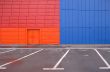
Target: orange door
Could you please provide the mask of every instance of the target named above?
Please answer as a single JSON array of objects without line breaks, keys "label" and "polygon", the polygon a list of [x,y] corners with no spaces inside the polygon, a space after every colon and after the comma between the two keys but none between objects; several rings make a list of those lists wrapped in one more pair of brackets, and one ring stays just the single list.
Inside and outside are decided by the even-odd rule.
[{"label": "orange door", "polygon": [[28,41],[27,40],[28,44],[40,44],[40,30],[38,29],[30,29],[26,32],[28,32],[27,35],[28,33],[27,37],[28,36],[27,38],[29,39],[27,39]]}]

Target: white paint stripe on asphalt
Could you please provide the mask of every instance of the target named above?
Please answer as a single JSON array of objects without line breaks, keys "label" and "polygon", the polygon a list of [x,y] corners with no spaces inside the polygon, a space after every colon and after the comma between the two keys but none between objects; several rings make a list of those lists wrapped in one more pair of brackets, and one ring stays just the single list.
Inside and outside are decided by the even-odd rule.
[{"label": "white paint stripe on asphalt", "polygon": [[44,49],[41,49],[32,53],[22,57],[12,61],[4,64],[2,65],[0,65],[0,69],[6,69],[5,65],[6,66],[16,62],[26,58],[33,55],[42,51]]},{"label": "white paint stripe on asphalt", "polygon": [[[55,49],[71,49],[82,50],[83,49],[87,50],[100,49],[105,50],[109,49],[110,51],[110,48],[52,48]],[[53,49],[51,48],[0,48],[1,49],[27,49],[31,50],[42,49]]]},{"label": "white paint stripe on asphalt", "polygon": [[61,58],[53,68],[57,68],[61,62],[67,55],[69,53],[70,49],[68,50],[67,51]]},{"label": "white paint stripe on asphalt", "polygon": [[55,65],[53,68],[43,68],[43,70],[64,70],[64,68],[57,68],[62,61],[67,55],[69,53],[70,49],[66,51],[66,52]]},{"label": "white paint stripe on asphalt", "polygon": [[5,52],[0,52],[0,54],[2,54],[10,52],[15,50],[17,49],[11,49],[13,50],[3,51]]},{"label": "white paint stripe on asphalt", "polygon": [[82,56],[86,56],[86,57],[90,55],[84,55]]},{"label": "white paint stripe on asphalt", "polygon": [[99,69],[110,69],[110,65],[105,59],[99,52],[97,49],[94,49],[95,51],[100,57],[106,65],[108,67],[99,67]]},{"label": "white paint stripe on asphalt", "polygon": [[60,70],[64,70],[64,68],[43,68],[43,70],[47,71],[50,70],[54,70],[52,71],[56,70],[54,71]]}]

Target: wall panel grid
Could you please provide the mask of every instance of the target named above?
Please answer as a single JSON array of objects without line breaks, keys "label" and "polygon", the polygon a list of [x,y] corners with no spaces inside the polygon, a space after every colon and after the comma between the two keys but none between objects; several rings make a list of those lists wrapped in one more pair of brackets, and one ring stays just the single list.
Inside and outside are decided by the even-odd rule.
[{"label": "wall panel grid", "polygon": [[[29,32],[30,36],[30,40],[32,35],[34,39],[34,35],[37,37],[37,35],[38,34],[33,34],[37,32],[36,30],[40,30],[40,42],[38,43],[37,42],[33,44],[60,44],[59,43],[59,33],[60,13],[60,4],[59,6],[60,1],[58,0],[0,0],[0,44],[28,44],[28,29],[33,30]],[[31,40],[29,41],[34,42],[36,41],[31,41]],[[37,39],[36,37],[35,39]],[[32,44],[34,43],[30,43]]]},{"label": "wall panel grid", "polygon": [[10,28],[14,27],[12,28],[17,27],[26,27],[24,28],[31,27],[42,28],[43,26],[43,28],[47,27],[51,28],[52,27],[58,27],[59,25],[59,2],[60,4],[59,0],[1,0],[0,3],[0,25],[1,23],[0,27],[12,27]]},{"label": "wall panel grid", "polygon": [[[56,28],[44,28],[40,29],[32,28],[34,29],[20,28],[1,28],[0,31],[0,44],[59,44],[60,40],[59,42],[59,30]],[[39,43],[34,40],[37,39],[38,35],[35,34],[38,34],[38,30],[39,32]],[[31,31],[32,39],[30,35],[30,39],[28,35],[29,33],[29,31]],[[29,42],[29,39],[33,40],[34,42],[35,43]]]},{"label": "wall panel grid", "polygon": [[109,44],[110,42],[110,36],[109,38],[110,32],[110,7],[109,9],[110,5],[110,1],[108,0],[61,0],[61,14],[60,12],[61,16],[61,43],[64,44]]}]

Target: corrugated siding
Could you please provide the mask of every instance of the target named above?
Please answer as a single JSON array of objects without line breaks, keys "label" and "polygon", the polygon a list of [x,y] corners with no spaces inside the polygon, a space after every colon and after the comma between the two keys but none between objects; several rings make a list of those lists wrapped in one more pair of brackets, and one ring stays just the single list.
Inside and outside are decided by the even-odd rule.
[{"label": "corrugated siding", "polygon": [[10,28],[16,28],[20,27],[25,28],[55,28],[57,27],[58,29],[59,25],[59,0],[0,0],[0,28],[5,28],[3,27],[7,28],[5,27]]},{"label": "corrugated siding", "polygon": [[[60,35],[59,37],[60,33],[59,29],[60,23],[60,15],[59,17],[60,12],[58,11],[60,11],[59,6],[60,8],[60,0],[0,0],[0,44],[28,44],[28,40],[29,40],[27,36],[28,33],[27,33],[29,29],[36,30],[36,29],[40,30],[40,40],[39,44],[59,44],[60,40],[59,42]],[[39,42],[35,43],[38,44],[38,43]]]},{"label": "corrugated siding", "polygon": [[110,42],[110,36],[109,38],[110,34],[110,0],[61,0],[61,14],[60,12],[61,16],[61,44],[109,44]]}]

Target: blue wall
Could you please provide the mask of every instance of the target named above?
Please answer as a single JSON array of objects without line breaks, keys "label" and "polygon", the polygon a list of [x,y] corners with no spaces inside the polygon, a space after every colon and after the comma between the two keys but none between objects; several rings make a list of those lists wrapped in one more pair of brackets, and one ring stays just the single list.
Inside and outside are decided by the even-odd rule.
[{"label": "blue wall", "polygon": [[61,33],[61,44],[109,44],[110,42],[110,0],[61,0],[61,12],[60,10],[61,14],[61,27],[60,25]]}]

